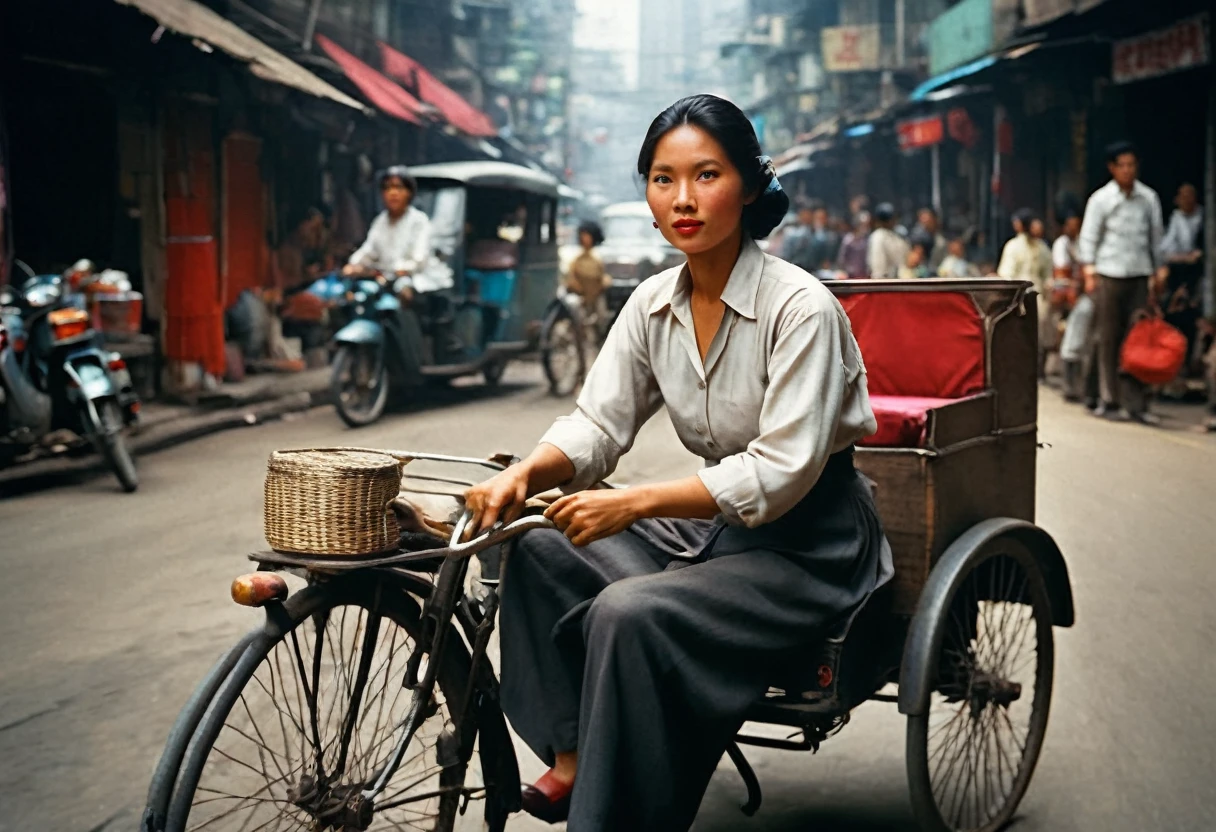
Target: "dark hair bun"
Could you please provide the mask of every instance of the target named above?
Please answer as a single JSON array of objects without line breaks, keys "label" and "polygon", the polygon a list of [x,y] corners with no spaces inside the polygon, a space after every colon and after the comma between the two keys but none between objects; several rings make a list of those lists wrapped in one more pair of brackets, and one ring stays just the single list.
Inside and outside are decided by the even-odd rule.
[{"label": "dark hair bun", "polygon": [[754,239],[758,240],[766,238],[778,225],[789,211],[790,201],[786,193],[780,189],[769,190],[766,188],[755,201],[744,208],[742,220],[745,232]]}]

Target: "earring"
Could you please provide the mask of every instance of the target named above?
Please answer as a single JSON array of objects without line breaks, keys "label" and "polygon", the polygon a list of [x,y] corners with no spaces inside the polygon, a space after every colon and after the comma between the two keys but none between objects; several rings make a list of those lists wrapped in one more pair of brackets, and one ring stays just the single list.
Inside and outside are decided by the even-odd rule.
[{"label": "earring", "polygon": [[655,229],[659,228],[659,225],[657,221],[654,221],[652,224]]}]

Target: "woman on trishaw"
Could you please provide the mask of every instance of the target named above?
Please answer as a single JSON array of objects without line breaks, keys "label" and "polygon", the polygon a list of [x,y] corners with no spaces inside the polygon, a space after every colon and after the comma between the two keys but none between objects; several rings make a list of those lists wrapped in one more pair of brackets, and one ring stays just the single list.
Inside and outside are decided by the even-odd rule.
[{"label": "woman on trishaw", "polygon": [[[690,827],[717,761],[784,659],[854,610],[893,575],[891,557],[867,483],[853,468],[852,445],[876,430],[862,359],[847,317],[829,290],[803,270],[762,252],[757,245],[783,217],[789,204],[745,114],[725,100],[703,94],[679,101],[654,119],[637,161],[657,228],[687,256],[687,264],[647,279],[630,297],[586,380],[575,413],[558,419],[529,457],[467,492],[477,531],[520,515],[527,497],[560,486],[565,493],[545,512],[560,531],[529,531],[507,564],[502,612],[502,706],[521,737],[552,768],[523,794],[526,811],[572,830],[678,830]],[[664,405],[684,446],[707,462],[697,476],[616,490],[591,487],[612,473],[644,423]]]}]

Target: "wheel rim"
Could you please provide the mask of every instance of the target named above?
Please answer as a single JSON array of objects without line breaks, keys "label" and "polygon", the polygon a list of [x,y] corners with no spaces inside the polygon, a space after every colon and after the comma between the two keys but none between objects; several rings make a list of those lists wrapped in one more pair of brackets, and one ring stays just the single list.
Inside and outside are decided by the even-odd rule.
[{"label": "wheel rim", "polygon": [[563,395],[571,392],[578,382],[581,374],[581,354],[579,341],[574,323],[568,318],[563,318],[556,321],[551,327],[548,341],[547,362],[551,382],[555,391]]},{"label": "wheel rim", "polygon": [[374,804],[362,800],[360,792],[374,781],[395,748],[399,726],[409,708],[412,692],[401,684],[415,642],[406,630],[390,618],[357,606],[341,606],[309,617],[272,646],[238,696],[211,749],[194,792],[186,830],[367,829],[443,830],[460,795],[445,783],[437,747],[441,733],[453,727],[448,705],[437,686],[433,701],[400,766]]},{"label": "wheel rim", "polygon": [[342,405],[348,412],[365,415],[371,413],[375,408],[381,392],[385,374],[383,367],[378,367],[375,354],[372,350],[361,349],[351,353],[340,373],[339,397]]},{"label": "wheel rim", "polygon": [[1050,613],[1040,574],[1020,557],[1000,553],[976,565],[957,590],[945,621],[938,681],[927,716],[924,749],[930,791],[943,825],[949,830],[997,830],[1008,821],[1026,789],[1041,747],[1050,699],[1053,654]]}]

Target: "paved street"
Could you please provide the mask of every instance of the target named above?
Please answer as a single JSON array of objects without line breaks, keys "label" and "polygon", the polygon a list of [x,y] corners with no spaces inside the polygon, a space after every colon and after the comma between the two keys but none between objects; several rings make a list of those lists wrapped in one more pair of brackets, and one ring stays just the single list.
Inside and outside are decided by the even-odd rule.
[{"label": "paved street", "polygon": [[[499,396],[476,385],[443,392],[432,405],[396,415],[354,434],[328,408],[285,422],[216,435],[142,459],[140,492],[123,496],[108,476],[57,484],[0,502],[0,819],[2,831],[105,832],[134,829],[152,767],[176,712],[217,654],[260,617],[228,601],[229,580],[248,568],[244,553],[262,547],[260,499],[266,458],[275,448],[348,443],[483,454],[503,448],[525,453],[551,418],[570,407],[543,394],[534,366],[516,368]],[[1216,439],[1179,429],[1157,431],[1093,420],[1048,392],[1041,403],[1039,502],[1039,522],[1057,538],[1072,570],[1079,624],[1057,634],[1056,691],[1044,753],[1017,825],[1021,832],[1208,830],[1216,828],[1216,711],[1213,707],[1216,577]],[[764,809],[751,821],[736,811],[745,791],[730,767],[722,766],[705,799],[698,830],[911,830],[903,761],[903,723],[891,705],[871,703],[858,710],[846,730],[816,756],[749,750],[766,791]],[[665,419],[649,424],[617,478],[636,481],[687,474],[697,463],[678,446]],[[514,830],[547,828],[518,819]],[[525,775],[538,772],[535,760],[526,760]]]}]

